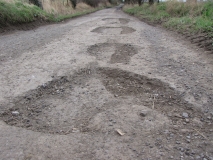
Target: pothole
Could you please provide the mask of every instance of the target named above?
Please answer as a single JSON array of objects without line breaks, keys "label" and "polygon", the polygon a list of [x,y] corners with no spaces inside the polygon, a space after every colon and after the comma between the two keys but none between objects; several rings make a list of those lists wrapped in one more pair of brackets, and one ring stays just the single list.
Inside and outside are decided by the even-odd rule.
[{"label": "pothole", "polygon": [[121,63],[128,64],[130,61],[132,56],[133,56],[138,53],[137,52],[137,51],[134,46],[133,46],[129,44],[118,44],[116,45],[115,43],[116,48],[115,46],[115,50],[114,54],[112,54],[110,61],[110,63]]},{"label": "pothole", "polygon": [[90,55],[94,56],[99,60],[107,59],[109,62],[110,63],[119,63],[128,64],[130,61],[132,56],[133,56],[138,53],[137,47],[130,44],[112,43],[98,43],[100,44],[96,44],[89,47],[88,50],[87,50]]},{"label": "pothole", "polygon": [[130,27],[125,26],[117,27],[112,27],[106,26],[104,27],[100,27],[96,28],[91,31],[92,32],[107,34],[127,34],[135,32],[136,30]]},{"label": "pothole", "polygon": [[119,20],[121,24],[125,24],[129,23],[130,20],[128,19],[123,18],[119,18]]},{"label": "pothole", "polygon": [[[95,65],[90,65],[89,67],[80,70],[71,76],[61,77],[28,92],[23,96],[18,97],[13,101],[14,106],[9,109],[7,109],[1,114],[0,119],[10,125],[25,128],[30,130],[53,134],[68,134],[78,132],[112,132],[117,128],[122,128],[130,133],[133,128],[135,132],[153,131],[171,123],[174,125],[183,125],[184,120],[181,115],[183,112],[187,112],[188,119],[193,119],[198,113],[193,110],[190,105],[185,102],[178,93],[173,90],[169,85],[164,83],[157,79],[152,79],[145,76],[122,70],[113,68],[102,68]],[[146,115],[140,115],[145,109]]]},{"label": "pothole", "polygon": [[101,20],[106,21],[108,21],[110,23],[117,23],[118,20],[120,22],[118,23],[125,24],[129,23],[130,20],[125,18],[124,18],[105,18]]}]

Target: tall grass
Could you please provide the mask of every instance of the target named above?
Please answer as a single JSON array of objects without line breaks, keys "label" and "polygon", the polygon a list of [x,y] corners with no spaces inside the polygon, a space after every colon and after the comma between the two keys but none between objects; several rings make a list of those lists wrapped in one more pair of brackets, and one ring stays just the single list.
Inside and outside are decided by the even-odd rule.
[{"label": "tall grass", "polygon": [[166,1],[168,2],[164,2],[157,4],[157,3],[151,6],[147,4],[145,4],[141,6],[126,6],[124,9],[125,12],[138,16],[138,17],[147,19],[154,22],[162,22],[164,26],[168,27],[169,28],[175,28],[181,31],[183,31],[187,30],[193,32],[202,31],[207,32],[212,34],[213,32],[213,1],[202,2],[198,3],[194,2],[186,3],[175,1]]},{"label": "tall grass", "polygon": [[105,7],[110,6],[110,5],[107,0],[84,0],[78,3],[75,9],[74,10],[70,0],[42,0],[43,8],[46,12],[51,13],[58,15],[60,14],[64,15],[71,14],[75,14],[81,12],[85,12],[89,10],[94,10],[94,7]]},{"label": "tall grass", "polygon": [[42,4],[43,6],[43,8],[46,12],[51,13],[56,15],[63,14],[61,15],[70,14],[76,14],[74,13],[88,10],[93,9],[92,7],[84,3],[81,3],[83,2],[77,4],[76,9],[73,9],[72,5],[69,0],[67,4],[67,1],[55,0],[54,1],[48,0],[44,0]]},{"label": "tall grass", "polygon": [[103,3],[99,3],[97,8],[94,8],[82,2],[78,3],[75,9],[74,10],[73,5],[70,0],[41,0],[43,8],[43,10],[35,5],[29,4],[29,0],[0,0],[0,27],[5,26],[8,24],[27,23],[35,21],[36,19],[40,19],[48,21],[61,21],[65,19],[74,17],[85,14],[90,13],[107,6],[111,5],[104,0],[100,1]]}]

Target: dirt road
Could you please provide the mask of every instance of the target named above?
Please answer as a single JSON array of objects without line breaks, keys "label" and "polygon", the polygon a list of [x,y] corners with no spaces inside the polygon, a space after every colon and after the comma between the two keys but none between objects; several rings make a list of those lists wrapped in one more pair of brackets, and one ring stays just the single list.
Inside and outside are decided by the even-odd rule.
[{"label": "dirt road", "polygon": [[60,24],[56,24],[45,26],[29,31],[19,31],[12,34],[0,36],[0,153],[0,159],[5,160],[13,159],[28,160],[42,160],[46,159],[57,160],[71,160],[99,160],[113,160],[117,159],[126,160],[185,159],[213,159],[213,55],[200,49],[174,34],[157,27],[150,26],[113,8],[107,9]]}]

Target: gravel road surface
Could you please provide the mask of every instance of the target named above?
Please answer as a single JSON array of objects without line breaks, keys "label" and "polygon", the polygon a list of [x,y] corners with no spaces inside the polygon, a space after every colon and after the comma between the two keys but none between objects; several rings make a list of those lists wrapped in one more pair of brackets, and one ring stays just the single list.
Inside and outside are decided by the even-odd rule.
[{"label": "gravel road surface", "polygon": [[5,160],[42,160],[46,159],[55,160],[100,160],[142,160],[170,159],[181,160],[189,159],[213,160],[213,55],[191,44],[180,36],[159,27],[151,26],[114,8],[106,9],[59,24],[46,25],[30,31],[17,31],[13,33],[0,36],[0,159]]}]

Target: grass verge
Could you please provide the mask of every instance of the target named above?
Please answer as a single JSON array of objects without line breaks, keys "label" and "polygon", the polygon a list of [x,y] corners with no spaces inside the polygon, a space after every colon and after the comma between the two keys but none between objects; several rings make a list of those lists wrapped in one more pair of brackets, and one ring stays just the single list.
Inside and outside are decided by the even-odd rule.
[{"label": "grass verge", "polygon": [[33,5],[30,5],[26,3],[18,2],[10,3],[0,0],[0,26],[5,26],[8,24],[27,23],[35,21],[37,19],[50,20],[50,21],[54,20],[54,16],[51,14],[49,14],[42,10],[38,7]]},{"label": "grass verge", "polygon": [[65,6],[66,11],[70,11],[66,13],[63,9],[63,12],[57,12],[52,9],[50,13],[34,5],[31,5],[22,1],[13,1],[7,2],[4,0],[0,0],[0,28],[5,27],[9,25],[24,24],[36,21],[36,20],[40,20],[48,22],[59,22],[64,20],[67,19],[83,15],[94,12],[103,8],[102,6],[95,8],[88,6],[85,4],[79,4],[75,10],[70,7],[71,6]]},{"label": "grass verge", "polygon": [[130,5],[125,6],[123,10],[127,13],[135,16],[141,19],[143,19],[149,22],[154,23],[162,24],[165,27],[179,32],[185,34],[195,35],[199,33],[208,37],[207,40],[207,44],[205,44],[206,48],[209,48],[211,51],[213,47],[213,1],[202,2],[198,3],[186,3],[174,1],[170,1],[166,2],[162,2],[158,4],[151,5],[151,6],[147,4],[146,3],[141,6],[134,5],[130,6]]}]

